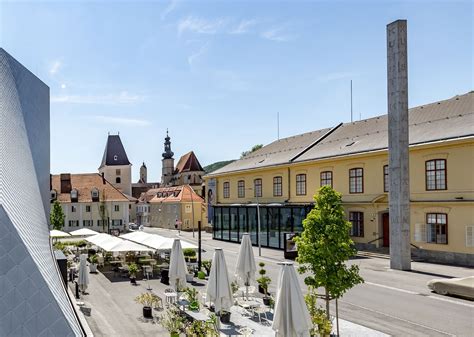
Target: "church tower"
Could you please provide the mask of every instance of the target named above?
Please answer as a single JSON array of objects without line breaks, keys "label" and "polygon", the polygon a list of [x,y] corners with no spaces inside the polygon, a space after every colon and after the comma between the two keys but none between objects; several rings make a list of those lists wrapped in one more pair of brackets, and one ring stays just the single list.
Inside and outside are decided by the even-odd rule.
[{"label": "church tower", "polygon": [[104,175],[104,178],[123,193],[131,197],[131,167],[132,165],[129,161],[119,135],[109,135],[107,141],[102,161],[99,169],[99,173]]},{"label": "church tower", "polygon": [[139,182],[145,184],[147,183],[147,168],[144,162],[140,168],[140,178]]},{"label": "church tower", "polygon": [[162,155],[163,159],[162,160],[162,177],[161,182],[163,186],[171,185],[170,184],[173,176],[174,168],[174,160],[173,156],[174,154],[171,150],[171,145],[170,138],[168,134],[168,129],[167,132],[164,144],[164,151]]}]

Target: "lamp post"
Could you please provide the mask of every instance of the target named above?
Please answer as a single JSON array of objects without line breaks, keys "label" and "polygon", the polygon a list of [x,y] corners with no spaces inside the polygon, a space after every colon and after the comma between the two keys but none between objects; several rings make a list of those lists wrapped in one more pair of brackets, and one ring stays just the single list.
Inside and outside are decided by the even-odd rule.
[{"label": "lamp post", "polygon": [[192,214],[192,233],[193,239],[195,236],[195,232],[194,215],[194,205],[193,196],[194,192],[193,188],[189,185],[190,189],[191,189],[190,194],[191,192],[191,198]]},{"label": "lamp post", "polygon": [[[255,189],[255,194],[254,192],[256,198],[257,216],[257,233],[256,233],[258,245],[259,255],[260,258],[261,256],[261,249],[260,230],[260,220],[259,201],[259,197],[257,192]],[[248,190],[254,190],[253,188],[248,188]]]}]

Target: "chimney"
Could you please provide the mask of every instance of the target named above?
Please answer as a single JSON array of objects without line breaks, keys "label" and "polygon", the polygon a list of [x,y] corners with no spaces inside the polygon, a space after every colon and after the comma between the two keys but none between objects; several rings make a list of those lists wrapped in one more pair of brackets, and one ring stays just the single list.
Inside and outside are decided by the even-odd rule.
[{"label": "chimney", "polygon": [[101,173],[102,179],[102,181],[104,185],[106,184],[105,175],[104,177],[104,172]]},{"label": "chimney", "polygon": [[72,188],[71,185],[71,175],[69,174],[60,174],[60,193],[70,193]]}]

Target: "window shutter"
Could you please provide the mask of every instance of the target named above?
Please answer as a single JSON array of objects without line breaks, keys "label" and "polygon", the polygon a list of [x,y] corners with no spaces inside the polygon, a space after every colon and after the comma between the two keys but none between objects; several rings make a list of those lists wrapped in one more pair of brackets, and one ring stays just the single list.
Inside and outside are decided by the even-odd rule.
[{"label": "window shutter", "polygon": [[414,241],[417,242],[427,242],[427,233],[426,226],[427,225],[418,223],[419,224],[415,224],[415,234]]},{"label": "window shutter", "polygon": [[474,225],[469,225],[471,226],[466,226],[466,247],[474,247]]}]

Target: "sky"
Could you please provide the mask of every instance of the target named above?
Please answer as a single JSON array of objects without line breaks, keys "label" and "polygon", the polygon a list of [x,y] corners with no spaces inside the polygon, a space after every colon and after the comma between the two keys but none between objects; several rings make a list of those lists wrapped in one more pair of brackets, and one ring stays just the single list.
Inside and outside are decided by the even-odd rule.
[{"label": "sky", "polygon": [[279,134],[281,138],[350,121],[350,81],[353,80],[353,108],[355,120],[386,114],[386,24],[398,19],[408,19],[409,107],[449,98],[473,90],[473,6],[471,1],[187,1],[30,1],[0,2],[0,45],[50,87],[51,111],[51,169],[53,174],[96,172],[102,157],[108,133],[119,133],[131,162],[134,181],[138,180],[140,163],[146,162],[149,181],[160,181],[164,137],[168,128],[176,161],[187,152],[193,150],[203,166],[218,161],[238,158],[242,152],[257,144],[268,144],[278,138],[277,113],[280,119]]}]

